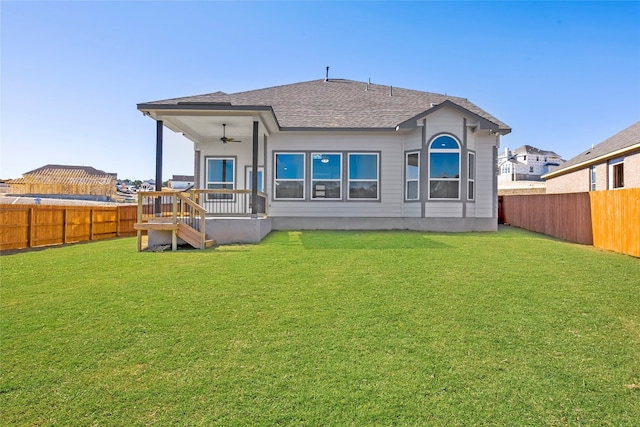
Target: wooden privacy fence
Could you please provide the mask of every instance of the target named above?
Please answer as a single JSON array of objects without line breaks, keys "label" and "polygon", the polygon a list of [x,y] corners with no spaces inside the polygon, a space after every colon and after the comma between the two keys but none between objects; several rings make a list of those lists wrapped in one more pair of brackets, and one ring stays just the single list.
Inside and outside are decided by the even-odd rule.
[{"label": "wooden privacy fence", "polygon": [[556,237],[565,240],[640,257],[640,188],[616,190],[561,194],[529,195],[500,196],[500,204],[502,208],[502,221],[507,224]]},{"label": "wooden privacy fence", "polygon": [[47,205],[0,205],[0,250],[17,249],[102,239],[106,238],[136,235],[135,225],[137,206],[61,206]]},{"label": "wooden privacy fence", "polygon": [[588,193],[572,193],[567,194],[524,195],[502,196],[502,206],[504,218],[504,223],[532,231],[549,235],[568,241],[589,245],[593,244],[591,213]]},{"label": "wooden privacy fence", "polygon": [[620,190],[608,191],[598,191],[589,193],[591,200],[591,213],[593,225],[593,245],[600,248],[623,253],[640,258],[640,188]]}]

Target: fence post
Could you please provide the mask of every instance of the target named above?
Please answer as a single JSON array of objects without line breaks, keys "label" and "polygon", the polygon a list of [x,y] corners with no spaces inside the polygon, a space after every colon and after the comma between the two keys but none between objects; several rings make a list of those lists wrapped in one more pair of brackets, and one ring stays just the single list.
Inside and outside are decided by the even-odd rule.
[{"label": "fence post", "polygon": [[68,212],[67,208],[63,208],[63,215],[62,234],[62,243],[65,244],[67,243],[67,226]]},{"label": "fence post", "polygon": [[92,241],[94,236],[93,233],[93,228],[94,216],[93,214],[94,212],[92,207],[90,210],[90,227],[89,240]]},{"label": "fence post", "polygon": [[121,218],[120,211],[120,206],[116,206],[116,237],[120,237],[121,235],[121,226],[120,222]]},{"label": "fence post", "polygon": [[34,209],[29,207],[28,212],[28,216],[27,220],[28,224],[27,235],[27,246],[28,248],[33,247],[33,231],[34,213]]}]

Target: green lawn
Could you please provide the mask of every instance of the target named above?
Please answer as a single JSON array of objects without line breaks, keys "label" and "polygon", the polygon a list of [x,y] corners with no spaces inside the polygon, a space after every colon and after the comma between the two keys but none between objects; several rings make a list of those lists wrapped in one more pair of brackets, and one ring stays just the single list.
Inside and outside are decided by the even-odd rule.
[{"label": "green lawn", "polygon": [[230,426],[242,425],[283,426],[640,426],[640,259],[566,243],[507,227],[498,233],[448,234],[409,232],[274,232],[260,244],[162,253],[136,253],[135,238],[96,242],[2,256],[0,296],[0,425],[126,426],[141,425]]}]

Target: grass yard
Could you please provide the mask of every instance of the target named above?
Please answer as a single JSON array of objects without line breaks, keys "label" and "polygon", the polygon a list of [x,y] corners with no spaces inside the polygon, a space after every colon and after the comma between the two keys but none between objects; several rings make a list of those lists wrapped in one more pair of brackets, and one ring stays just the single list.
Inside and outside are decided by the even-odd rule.
[{"label": "grass yard", "polygon": [[162,253],[136,253],[135,237],[19,253],[1,257],[0,306],[0,419],[2,425],[204,426],[640,426],[640,259],[562,242],[520,230],[506,228],[497,233],[453,234],[410,232],[274,232],[260,244]]}]

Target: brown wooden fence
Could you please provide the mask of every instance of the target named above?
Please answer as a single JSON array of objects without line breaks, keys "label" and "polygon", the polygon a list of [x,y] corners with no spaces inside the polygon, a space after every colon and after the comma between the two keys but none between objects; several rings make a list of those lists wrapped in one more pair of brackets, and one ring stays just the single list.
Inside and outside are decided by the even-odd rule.
[{"label": "brown wooden fence", "polygon": [[134,229],[137,213],[137,206],[68,206],[46,205],[10,205],[2,204],[0,208],[0,250],[17,249],[102,239],[106,238],[137,235]]},{"label": "brown wooden fence", "polygon": [[640,188],[620,190],[608,191],[598,191],[589,193],[591,198],[591,213],[593,224],[593,245],[600,248],[628,254],[640,258]]},{"label": "brown wooden fence", "polygon": [[535,195],[500,196],[501,214],[500,220],[507,224],[556,237],[565,240],[640,257],[640,188],[579,193]]}]

